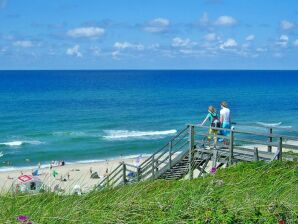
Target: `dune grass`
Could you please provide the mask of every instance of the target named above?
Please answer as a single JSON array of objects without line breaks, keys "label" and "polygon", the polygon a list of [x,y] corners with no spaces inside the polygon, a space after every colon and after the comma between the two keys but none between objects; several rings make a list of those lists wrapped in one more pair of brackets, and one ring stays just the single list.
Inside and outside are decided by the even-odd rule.
[{"label": "dune grass", "polygon": [[17,223],[16,217],[20,215],[27,215],[33,223],[48,223],[52,224],[71,223],[190,223],[276,223],[280,220],[284,220],[288,223],[298,223],[298,162],[281,162],[277,161],[269,164],[261,163],[243,163],[220,170],[214,175],[210,175],[190,181],[186,180],[180,181],[149,181],[99,192],[93,192],[80,196],[60,196],[50,193],[43,193],[36,195],[4,195],[0,197],[0,223]]}]

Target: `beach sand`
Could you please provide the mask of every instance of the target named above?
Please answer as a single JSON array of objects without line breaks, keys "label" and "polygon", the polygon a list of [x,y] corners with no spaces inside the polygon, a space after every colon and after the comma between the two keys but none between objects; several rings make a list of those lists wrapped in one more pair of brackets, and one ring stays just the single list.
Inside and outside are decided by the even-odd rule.
[{"label": "beach sand", "polygon": [[[97,185],[102,181],[108,168],[109,173],[123,161],[132,165],[136,165],[137,157],[135,158],[118,158],[116,159],[97,162],[68,164],[61,166],[53,167],[52,169],[48,168],[43,168],[39,169],[39,177],[44,184],[49,187],[53,191],[55,187],[61,189],[61,191],[67,194],[72,193],[75,186],[77,185],[81,188],[83,193],[91,191]],[[19,170],[0,172],[0,192],[2,193],[9,192],[12,188],[13,183],[19,176],[24,175],[31,175],[33,171],[32,169],[22,169],[24,170]],[[100,178],[96,179],[91,178],[91,172],[97,172]],[[140,162],[144,161],[147,157],[142,157]],[[58,174],[55,178],[53,175],[54,171]]]},{"label": "beach sand", "polygon": [[[52,191],[56,188],[60,189],[62,193],[69,194],[73,193],[76,185],[79,186],[83,193],[89,192],[101,182],[107,173],[111,172],[122,162],[134,165],[140,165],[149,155],[141,157],[123,158],[119,158],[97,162],[83,163],[79,163],[67,164],[63,166],[58,166],[51,169],[49,167],[39,169],[39,177],[44,184]],[[33,171],[32,169],[24,169],[22,170],[6,171],[0,172],[0,193],[3,193],[11,191],[13,182],[21,175],[31,175]],[[260,152],[267,151],[267,146],[255,145],[246,145],[245,148],[250,148],[251,150],[257,147]],[[91,173],[95,173],[93,172],[97,172],[99,178],[95,179],[91,178]],[[210,162],[207,167],[206,171],[210,171],[211,169],[212,162]],[[297,146],[297,142],[289,141],[286,143]],[[276,152],[277,148],[272,146],[272,153]],[[288,149],[284,148],[283,152],[291,151]],[[54,178],[53,172],[58,173]],[[196,170],[194,175],[195,177],[197,172]]]}]

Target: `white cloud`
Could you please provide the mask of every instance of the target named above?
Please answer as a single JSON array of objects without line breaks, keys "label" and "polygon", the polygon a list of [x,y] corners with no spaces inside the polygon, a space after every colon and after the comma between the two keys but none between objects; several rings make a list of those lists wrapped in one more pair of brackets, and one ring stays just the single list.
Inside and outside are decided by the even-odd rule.
[{"label": "white cloud", "polygon": [[28,48],[33,47],[33,43],[31,41],[27,40],[24,40],[20,41],[16,41],[12,44],[17,47]]},{"label": "white cloud", "polygon": [[82,28],[78,28],[70,30],[67,33],[68,36],[76,38],[80,37],[95,38],[100,36],[104,34],[105,32],[105,30],[101,28],[97,27],[80,27]]},{"label": "white cloud", "polygon": [[263,48],[257,48],[256,51],[259,52],[265,52],[269,49]]},{"label": "white cloud", "polygon": [[247,42],[248,41],[252,41],[256,38],[255,37],[254,35],[249,35],[245,38]]},{"label": "white cloud", "polygon": [[288,42],[289,39],[287,35],[281,35],[280,37],[280,41],[283,41]]},{"label": "white cloud", "polygon": [[172,46],[175,47],[192,47],[196,45],[198,43],[192,42],[190,39],[186,38],[188,39],[184,39],[177,37],[173,39],[172,42]]},{"label": "white cloud", "polygon": [[295,26],[294,23],[290,22],[286,20],[282,20],[284,21],[281,21],[280,25],[283,30],[289,30],[293,28]]},{"label": "white cloud", "polygon": [[128,49],[129,49],[140,50],[138,51],[144,50],[145,47],[141,44],[134,44],[127,42],[117,42],[114,44],[114,48],[121,50]]},{"label": "white cloud", "polygon": [[144,29],[146,32],[156,33],[157,32],[161,32],[165,31],[170,24],[170,21],[168,19],[162,18],[156,18],[156,19],[149,21],[147,25]]},{"label": "white cloud", "polygon": [[293,43],[294,46],[298,47],[298,39],[296,39]]},{"label": "white cloud", "polygon": [[282,47],[287,47],[289,39],[290,38],[286,35],[281,35],[279,39],[276,44]]},{"label": "white cloud", "polygon": [[160,47],[161,46],[157,43],[153,44],[152,44],[147,47],[149,50],[158,50]]},{"label": "white cloud", "polygon": [[119,54],[120,56],[120,51],[118,50],[114,51],[111,53],[113,59],[118,59]]},{"label": "white cloud", "polygon": [[217,36],[215,33],[209,33],[205,35],[204,38],[205,40],[210,42],[213,41],[214,41],[219,38]]},{"label": "white cloud", "polygon": [[231,26],[236,24],[237,23],[236,19],[232,18],[234,17],[226,16],[220,16],[215,22],[216,25],[225,26]]},{"label": "white cloud", "polygon": [[238,44],[236,40],[232,38],[227,39],[224,43],[223,42],[220,46],[220,48],[223,49],[228,48],[232,48],[238,46]]},{"label": "white cloud", "polygon": [[75,47],[69,48],[67,49],[66,54],[71,56],[82,57],[82,54],[79,50],[80,46],[78,45],[73,46]]}]

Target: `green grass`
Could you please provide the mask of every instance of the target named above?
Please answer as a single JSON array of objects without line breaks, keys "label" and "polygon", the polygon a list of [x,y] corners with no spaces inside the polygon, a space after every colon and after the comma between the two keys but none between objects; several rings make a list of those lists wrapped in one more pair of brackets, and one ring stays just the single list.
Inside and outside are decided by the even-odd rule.
[{"label": "green grass", "polygon": [[283,219],[288,223],[298,223],[298,162],[275,162],[268,164],[260,163],[242,163],[226,169],[219,170],[216,174],[190,181],[151,181],[98,192],[94,192],[81,196],[61,196],[45,193],[37,195],[5,195],[0,197],[0,223],[15,223],[17,215],[27,215],[34,223],[60,223],[152,223],[278,223],[278,220]]}]

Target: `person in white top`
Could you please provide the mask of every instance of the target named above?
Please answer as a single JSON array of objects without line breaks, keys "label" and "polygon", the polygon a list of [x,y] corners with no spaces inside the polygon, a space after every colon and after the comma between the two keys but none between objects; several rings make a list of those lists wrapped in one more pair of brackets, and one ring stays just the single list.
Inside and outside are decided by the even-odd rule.
[{"label": "person in white top", "polygon": [[[231,127],[231,123],[230,108],[229,110],[227,102],[223,101],[221,102],[220,119],[221,127],[226,129],[230,129]],[[230,133],[227,131],[222,130],[222,135],[226,136]]]}]

